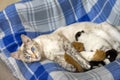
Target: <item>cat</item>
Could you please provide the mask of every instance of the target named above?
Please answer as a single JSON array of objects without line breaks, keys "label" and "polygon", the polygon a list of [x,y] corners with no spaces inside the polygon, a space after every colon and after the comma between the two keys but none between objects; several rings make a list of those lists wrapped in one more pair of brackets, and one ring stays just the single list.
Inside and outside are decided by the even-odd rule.
[{"label": "cat", "polygon": [[21,38],[23,43],[19,49],[19,50],[11,54],[11,56],[19,60],[21,60],[25,62],[30,62],[39,61],[43,59],[48,59],[54,61],[58,63],[64,68],[69,71],[76,71],[76,68],[72,65],[66,62],[64,58],[65,53],[72,53],[70,54],[75,55],[76,53],[77,57],[75,58],[79,57],[78,59],[82,67],[86,69],[90,69],[91,66],[89,65],[88,61],[87,61],[79,55],[77,54],[80,53],[76,51],[69,41],[69,40],[66,39],[64,35],[62,35],[62,33],[58,31],[57,31],[53,33],[52,34],[40,36],[36,38],[31,40],[30,38],[24,35],[21,35]]},{"label": "cat", "polygon": [[[86,34],[91,34],[98,37],[93,37],[95,38],[94,41],[97,39],[99,40],[100,39],[104,42],[105,38],[107,43],[104,43],[108,46],[106,47],[112,46],[109,48],[114,48],[118,50],[119,50],[119,44],[120,40],[118,36],[120,35],[118,31],[112,27],[107,25],[106,24],[106,23],[97,24],[89,22],[83,22],[79,23],[75,23],[64,27],[59,28],[55,31],[53,33],[39,36],[33,39],[30,39],[28,36],[22,35],[21,34],[22,44],[18,50],[18,51],[12,53],[11,56],[19,60],[21,60],[25,62],[30,62],[39,61],[44,59],[48,59],[56,62],[60,64],[61,66],[70,71],[75,71],[75,67],[65,61],[64,57],[65,53],[72,54],[76,59],[77,58],[82,67],[86,69],[90,69],[91,67],[90,63],[89,62],[90,60],[94,60],[94,56],[96,53],[96,51],[87,52],[83,51],[84,54],[81,53],[83,52],[77,52],[73,46],[71,46],[71,43],[75,41],[76,41],[76,33],[81,31]],[[99,48],[101,47],[97,47],[95,49]],[[87,40],[87,36],[85,39]],[[105,55],[101,56],[104,57]],[[101,59],[101,57],[98,58]],[[97,58],[96,61],[98,61]],[[78,55],[76,56],[73,55]],[[84,55],[85,53],[85,57]]]}]

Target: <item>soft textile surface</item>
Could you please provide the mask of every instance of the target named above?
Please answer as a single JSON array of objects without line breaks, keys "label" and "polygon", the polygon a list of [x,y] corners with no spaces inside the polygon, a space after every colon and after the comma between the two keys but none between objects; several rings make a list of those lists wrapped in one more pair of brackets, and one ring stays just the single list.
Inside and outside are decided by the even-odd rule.
[{"label": "soft textile surface", "polygon": [[82,73],[72,73],[64,71],[59,65],[51,61],[47,60],[46,60],[42,62],[29,63],[29,64],[16,60],[10,57],[10,53],[16,51],[21,44],[20,34],[25,34],[32,38],[36,37],[36,36],[52,32],[53,31],[61,26],[68,25],[76,22],[89,21],[93,22],[100,23],[105,21],[111,24],[116,26],[120,25],[120,8],[119,10],[120,4],[120,0],[23,0],[23,1],[11,5],[1,12],[0,13],[0,57],[8,66],[12,71],[14,75],[15,76],[21,80],[120,80],[120,59],[117,60],[103,67],[97,68],[97,69]]}]

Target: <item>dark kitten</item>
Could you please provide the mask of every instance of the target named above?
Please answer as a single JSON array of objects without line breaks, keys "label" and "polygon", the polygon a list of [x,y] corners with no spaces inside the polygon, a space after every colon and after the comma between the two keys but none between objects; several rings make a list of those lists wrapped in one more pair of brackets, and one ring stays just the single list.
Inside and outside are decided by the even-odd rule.
[{"label": "dark kitten", "polygon": [[[116,58],[118,54],[118,52],[114,49],[113,49],[106,51],[107,56],[106,54],[106,58],[109,62],[113,62]],[[91,66],[91,69],[93,69],[97,67],[103,66],[109,63],[105,62],[106,61],[92,61],[90,62],[89,62]]]}]

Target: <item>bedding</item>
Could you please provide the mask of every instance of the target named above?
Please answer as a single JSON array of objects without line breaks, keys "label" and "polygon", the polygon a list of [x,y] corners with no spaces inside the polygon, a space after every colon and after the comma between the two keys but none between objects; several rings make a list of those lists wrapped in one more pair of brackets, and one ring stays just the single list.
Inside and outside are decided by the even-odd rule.
[{"label": "bedding", "polygon": [[120,8],[119,10],[120,4],[120,0],[21,0],[21,1],[11,5],[7,7],[2,11],[0,13],[0,57],[7,65],[10,69],[15,77],[19,79],[20,80],[120,80],[120,59],[118,59],[111,63],[103,67],[102,67],[85,72],[81,73],[71,73],[66,71],[58,65],[58,64],[48,60],[42,61],[43,62],[25,63],[14,59],[9,55],[13,52],[16,51],[21,44],[20,34],[25,34],[30,37],[33,38],[39,35],[47,34],[52,32],[61,26],[63,26],[78,22],[88,21],[96,23],[106,22],[114,26],[119,26],[120,24]]}]

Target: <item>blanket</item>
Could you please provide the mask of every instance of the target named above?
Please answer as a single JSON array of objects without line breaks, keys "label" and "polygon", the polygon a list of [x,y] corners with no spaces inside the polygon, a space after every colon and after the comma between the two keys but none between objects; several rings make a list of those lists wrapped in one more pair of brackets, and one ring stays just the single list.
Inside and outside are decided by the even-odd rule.
[{"label": "blanket", "polygon": [[119,10],[120,4],[120,0],[21,0],[21,1],[14,4],[10,5],[0,12],[0,58],[5,62],[12,72],[14,76],[18,78],[20,80],[120,80],[120,59],[118,59],[111,63],[103,67],[98,68],[96,69],[81,73],[73,73],[65,71],[64,69],[60,67],[57,63],[47,60],[41,62],[27,63],[13,59],[10,55],[12,52],[16,51],[21,44],[21,40],[20,36],[21,34],[25,34],[31,38],[37,37],[39,35],[48,34],[52,32],[58,28],[62,26],[68,25],[73,23],[78,22],[88,21],[96,23],[106,22],[110,24],[115,26],[119,26],[120,24],[120,8]]}]

